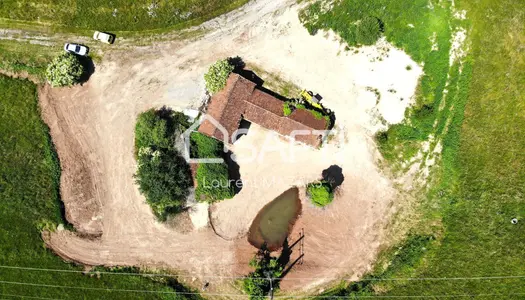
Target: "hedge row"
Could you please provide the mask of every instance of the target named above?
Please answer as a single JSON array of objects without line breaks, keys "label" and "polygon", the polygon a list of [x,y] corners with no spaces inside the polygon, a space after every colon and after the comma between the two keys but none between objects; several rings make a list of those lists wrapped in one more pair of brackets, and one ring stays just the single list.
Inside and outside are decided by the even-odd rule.
[{"label": "hedge row", "polygon": [[[224,163],[203,163],[198,165],[196,176],[197,187],[195,191],[197,200],[203,202],[213,202],[231,198],[234,196],[234,191],[233,184],[230,183],[229,177],[228,166]],[[195,131],[191,136],[191,145],[192,157],[197,158],[222,158],[224,155],[224,147],[223,143],[215,139],[206,136]]]}]

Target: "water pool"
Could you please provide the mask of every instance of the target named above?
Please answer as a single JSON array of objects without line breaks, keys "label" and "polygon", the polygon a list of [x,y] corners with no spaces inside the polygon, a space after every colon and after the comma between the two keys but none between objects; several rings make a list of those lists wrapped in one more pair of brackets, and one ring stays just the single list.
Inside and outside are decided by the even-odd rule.
[{"label": "water pool", "polygon": [[265,244],[270,251],[279,250],[284,242],[301,212],[301,202],[299,198],[299,192],[297,188],[291,188],[280,195],[262,208],[255,218],[250,228],[248,240],[253,246],[260,248]]}]

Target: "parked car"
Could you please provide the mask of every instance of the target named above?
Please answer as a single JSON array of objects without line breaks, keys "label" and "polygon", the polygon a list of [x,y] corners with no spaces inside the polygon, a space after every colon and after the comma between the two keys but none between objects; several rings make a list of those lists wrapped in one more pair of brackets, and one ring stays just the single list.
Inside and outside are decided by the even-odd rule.
[{"label": "parked car", "polygon": [[95,32],[93,36],[94,39],[100,41],[104,43],[111,44],[114,42],[114,35],[108,33],[96,31]]},{"label": "parked car", "polygon": [[78,44],[72,43],[66,43],[64,46],[64,50],[71,53],[83,56],[85,56],[88,54],[89,50],[86,46]]}]

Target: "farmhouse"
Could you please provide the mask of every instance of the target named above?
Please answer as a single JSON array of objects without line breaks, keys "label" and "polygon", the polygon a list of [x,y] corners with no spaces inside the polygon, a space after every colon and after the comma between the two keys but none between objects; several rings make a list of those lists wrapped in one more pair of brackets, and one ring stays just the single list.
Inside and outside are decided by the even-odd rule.
[{"label": "farmhouse", "polygon": [[[305,109],[295,109],[290,115],[285,116],[283,110],[284,102],[265,92],[257,88],[255,83],[237,74],[233,73],[229,77],[226,85],[224,89],[216,93],[211,99],[206,112],[210,116],[217,120],[222,127],[227,131],[228,137],[232,137],[240,125],[242,120],[255,123],[265,128],[279,133],[280,135],[292,137],[293,131],[300,130],[305,130],[309,132],[323,130],[327,129],[327,121],[323,118],[317,118],[309,111]],[[198,131],[206,135],[220,140],[224,139],[223,134],[219,128],[213,124],[209,120],[205,120],[200,126]],[[320,132],[319,134],[297,135],[293,138],[296,140],[315,147],[319,146],[322,141]]]}]

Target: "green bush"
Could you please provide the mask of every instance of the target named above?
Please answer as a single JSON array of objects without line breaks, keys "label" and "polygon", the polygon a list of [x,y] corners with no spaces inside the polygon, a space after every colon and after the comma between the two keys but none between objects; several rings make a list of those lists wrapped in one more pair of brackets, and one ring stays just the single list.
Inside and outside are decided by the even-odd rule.
[{"label": "green bush", "polygon": [[317,120],[323,119],[324,116],[322,112],[315,110],[311,109],[313,110],[310,110],[310,111],[314,117],[314,118],[319,119]]},{"label": "green bush", "polygon": [[152,109],[140,114],[137,119],[137,122],[135,128],[135,148],[137,152],[140,148],[148,147],[169,148],[169,136],[167,124],[166,120],[159,117],[156,113],[155,109]]},{"label": "green bush", "polygon": [[[231,198],[234,196],[234,187],[230,184],[229,171],[228,166],[224,163],[206,163],[204,164],[199,164],[196,175],[197,186],[195,192],[197,200],[203,202],[213,202]],[[192,157],[197,158],[219,158],[223,157],[223,151],[224,147],[223,143],[195,131],[191,136],[191,145]]]},{"label": "green bush", "polygon": [[161,220],[165,220],[169,212],[176,212],[182,208],[193,183],[189,166],[185,160],[175,148],[175,136],[179,134],[189,126],[185,115],[163,108],[159,110],[151,109],[138,115],[135,131],[135,150],[138,163],[138,168],[134,178],[139,186],[139,190],[146,198],[156,216]]},{"label": "green bush", "polygon": [[228,166],[224,163],[208,163],[204,164],[199,164],[196,175],[197,186],[195,192],[197,200],[203,202],[214,202],[232,198],[234,195],[233,186],[229,180]]},{"label": "green bush", "polygon": [[191,143],[191,153],[192,157],[197,158],[214,158],[221,157],[221,153],[223,152],[224,146],[221,142],[213,138],[207,136],[198,132],[193,132],[190,137]]},{"label": "green bush", "polygon": [[[242,287],[245,292],[250,295],[250,299],[258,299],[265,298],[269,292],[272,285],[275,290],[279,288],[279,280],[274,278],[281,278],[283,271],[283,265],[280,263],[278,258],[271,257],[269,251],[262,248],[250,262],[250,265],[256,269],[248,275],[242,282]],[[271,278],[272,282],[267,278]]]},{"label": "green bush", "polygon": [[48,66],[46,73],[46,77],[49,82],[53,87],[66,86],[70,86],[80,82],[80,80],[85,71],[83,66],[77,56],[70,53],[64,52],[55,57],[52,62]]},{"label": "green bush", "polygon": [[313,203],[318,206],[322,207],[332,202],[334,197],[332,189],[328,182],[323,181],[319,182],[312,183],[307,186],[307,193]]},{"label": "green bush", "polygon": [[227,59],[222,59],[224,60],[219,60],[212,65],[210,67],[208,71],[204,76],[207,90],[212,94],[213,94],[223,89],[226,85],[227,80],[231,72],[234,70],[234,66],[229,63]]},{"label": "green bush", "polygon": [[365,45],[372,45],[378,40],[381,35],[381,25],[379,19],[370,16],[366,16],[361,20],[356,29],[356,40],[358,44]]},{"label": "green bush", "polygon": [[289,103],[287,102],[286,101],[283,105],[283,112],[284,116],[289,116],[292,112],[292,110]]}]

